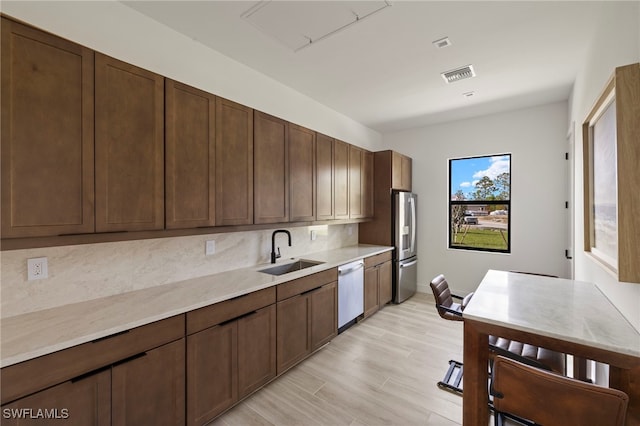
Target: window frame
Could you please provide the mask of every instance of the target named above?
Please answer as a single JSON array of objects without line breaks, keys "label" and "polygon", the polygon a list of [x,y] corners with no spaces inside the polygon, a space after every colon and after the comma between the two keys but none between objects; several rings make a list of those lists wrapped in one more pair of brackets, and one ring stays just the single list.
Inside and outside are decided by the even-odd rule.
[{"label": "window frame", "polygon": [[[476,251],[494,253],[511,254],[511,217],[512,207],[511,203],[512,195],[512,176],[511,171],[512,167],[512,153],[501,153],[499,154],[491,154],[452,158],[448,159],[448,230],[448,248],[456,250]],[[480,158],[503,157],[505,156],[509,157],[509,196],[508,200],[452,200],[453,193],[452,182],[453,175],[452,170],[453,162],[457,160],[467,160]],[[507,220],[507,245],[506,249],[501,249],[455,245],[453,243],[452,208],[457,205],[497,205],[506,206],[508,211]]]}]

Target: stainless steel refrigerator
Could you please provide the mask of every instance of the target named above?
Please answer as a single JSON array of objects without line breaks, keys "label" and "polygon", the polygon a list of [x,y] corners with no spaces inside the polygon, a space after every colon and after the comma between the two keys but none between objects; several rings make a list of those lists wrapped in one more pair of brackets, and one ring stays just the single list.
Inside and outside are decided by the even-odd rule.
[{"label": "stainless steel refrigerator", "polygon": [[418,260],[417,253],[417,194],[409,192],[393,191],[392,194],[393,201],[392,220],[392,234],[395,247],[394,253],[393,290],[393,303],[400,303],[413,295],[417,289],[417,264]]}]

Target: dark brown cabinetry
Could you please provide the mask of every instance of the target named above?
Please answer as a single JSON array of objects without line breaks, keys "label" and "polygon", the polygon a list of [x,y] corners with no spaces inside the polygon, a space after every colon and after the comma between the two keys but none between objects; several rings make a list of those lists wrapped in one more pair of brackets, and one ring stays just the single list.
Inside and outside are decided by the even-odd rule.
[{"label": "dark brown cabinetry", "polygon": [[276,329],[275,288],[270,288],[187,313],[187,397],[187,425],[203,425],[247,395],[273,379],[276,374]]},{"label": "dark brown cabinetry", "polygon": [[101,54],[95,53],[95,129],[96,231],[101,232],[163,229],[164,225],[164,77]]},{"label": "dark brown cabinetry", "polygon": [[47,421],[54,423],[62,423],[75,425],[100,426],[111,426],[111,370],[103,370],[103,371],[66,382],[11,403],[2,406],[3,413],[17,413],[11,416],[3,416],[2,424],[7,426],[28,425],[41,425],[46,421],[42,418],[29,419],[25,418],[19,418],[20,413],[25,414],[24,410],[36,410],[30,413],[36,417],[38,409],[49,409],[48,415],[54,417]]},{"label": "dark brown cabinetry", "polygon": [[285,121],[255,110],[254,115],[254,212],[255,216],[254,220],[255,224],[285,222],[289,221],[289,124]]},{"label": "dark brown cabinetry", "polygon": [[349,145],[349,186],[349,218],[362,218],[364,215],[362,205],[362,180],[363,158],[363,150],[353,145]]},{"label": "dark brown cabinetry", "polygon": [[366,318],[391,301],[392,297],[392,273],[391,252],[386,252],[371,257],[365,258],[364,287],[364,317]]},{"label": "dark brown cabinetry", "polygon": [[176,341],[151,350],[115,365],[112,370],[112,425],[154,424],[185,425],[185,400],[184,396],[185,380],[185,338]]},{"label": "dark brown cabinetry", "polygon": [[411,190],[411,158],[387,149],[387,151],[374,152],[374,178],[373,191],[374,213],[373,220],[359,224],[359,243],[393,246],[391,225],[392,221],[392,189]]},{"label": "dark brown cabinetry", "polygon": [[203,227],[215,225],[215,120],[216,100],[215,96],[172,80],[166,79],[165,91],[165,213],[167,229]]},{"label": "dark brown cabinetry", "polygon": [[207,329],[187,337],[187,425],[203,425],[234,404],[238,399],[237,370],[237,321]]},{"label": "dark brown cabinetry", "polygon": [[[412,190],[412,159],[409,157],[391,150],[392,164],[392,188],[397,190],[410,191]],[[388,156],[389,151],[384,155]]]},{"label": "dark brown cabinetry", "polygon": [[337,272],[334,268],[279,285],[277,289],[277,315],[278,319],[277,328],[277,370],[280,374],[307,357],[313,351],[329,341],[337,334]]},{"label": "dark brown cabinetry", "polygon": [[290,221],[313,221],[316,217],[316,133],[303,127],[289,123],[289,169]]},{"label": "dark brown cabinetry", "polygon": [[3,368],[0,372],[2,389],[2,408],[69,408],[69,423],[76,425],[96,425],[155,424],[184,425],[184,391],[185,375],[184,314],[174,317],[136,328],[118,334]]},{"label": "dark brown cabinetry", "polygon": [[316,216],[317,220],[329,220],[335,218],[334,207],[334,139],[318,133],[316,139],[316,211]]},{"label": "dark brown cabinetry", "polygon": [[74,233],[89,233],[94,231],[94,54],[91,50],[2,17],[1,74],[1,120],[2,238],[44,236]]},{"label": "dark brown cabinetry", "polygon": [[372,217],[374,209],[373,202],[374,157],[372,152],[350,145],[349,148],[349,217],[355,219]]},{"label": "dark brown cabinetry", "polygon": [[[370,152],[263,113],[255,112],[250,108],[172,80],[2,17],[2,60],[1,217],[2,249],[28,248],[183,235],[208,231],[178,231],[182,229],[273,223],[360,219],[372,217],[375,207],[371,194],[374,164]],[[392,178],[402,186],[410,185],[410,158],[392,157],[400,172]]]},{"label": "dark brown cabinetry", "polygon": [[334,219],[349,219],[349,144],[338,140],[334,140]]},{"label": "dark brown cabinetry", "polygon": [[242,398],[255,391],[275,377],[276,373],[276,306],[272,304],[238,320],[238,397]]},{"label": "dark brown cabinetry", "polygon": [[362,213],[365,218],[370,218],[374,217],[374,153],[367,150],[363,151],[362,172]]},{"label": "dark brown cabinetry", "polygon": [[216,226],[253,224],[253,109],[219,97],[216,101],[216,164],[215,168],[216,204]]}]

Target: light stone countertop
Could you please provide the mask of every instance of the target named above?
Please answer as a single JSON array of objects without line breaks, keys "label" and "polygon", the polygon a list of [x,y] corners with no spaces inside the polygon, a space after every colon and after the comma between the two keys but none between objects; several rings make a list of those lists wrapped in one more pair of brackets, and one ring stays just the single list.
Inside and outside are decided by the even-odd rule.
[{"label": "light stone countertop", "polygon": [[640,334],[593,283],[492,270],[489,270],[464,311],[464,318],[555,338],[583,345],[607,350],[640,358]]},{"label": "light stone countertop", "polygon": [[[392,250],[392,246],[356,245],[321,252],[311,253],[296,259],[308,259],[325,263],[281,276],[274,276],[257,271],[273,265],[263,264],[126,293],[1,319],[0,354],[0,367],[4,367],[104,337],[246,294],[367,257]],[[276,265],[289,262],[293,259],[279,259]]]}]

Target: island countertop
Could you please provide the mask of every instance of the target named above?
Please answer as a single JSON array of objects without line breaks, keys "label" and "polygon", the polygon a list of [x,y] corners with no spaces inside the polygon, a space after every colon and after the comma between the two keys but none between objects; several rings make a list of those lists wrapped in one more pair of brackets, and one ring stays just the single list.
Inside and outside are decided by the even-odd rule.
[{"label": "island countertop", "polygon": [[[300,258],[324,263],[276,277],[259,271],[273,265],[262,264],[149,288],[5,318],[1,319],[1,355],[0,366],[5,367],[127,330],[217,303],[351,262],[391,250],[393,247],[360,244],[341,248],[307,254]],[[288,263],[292,259],[282,259],[277,264]]]}]

